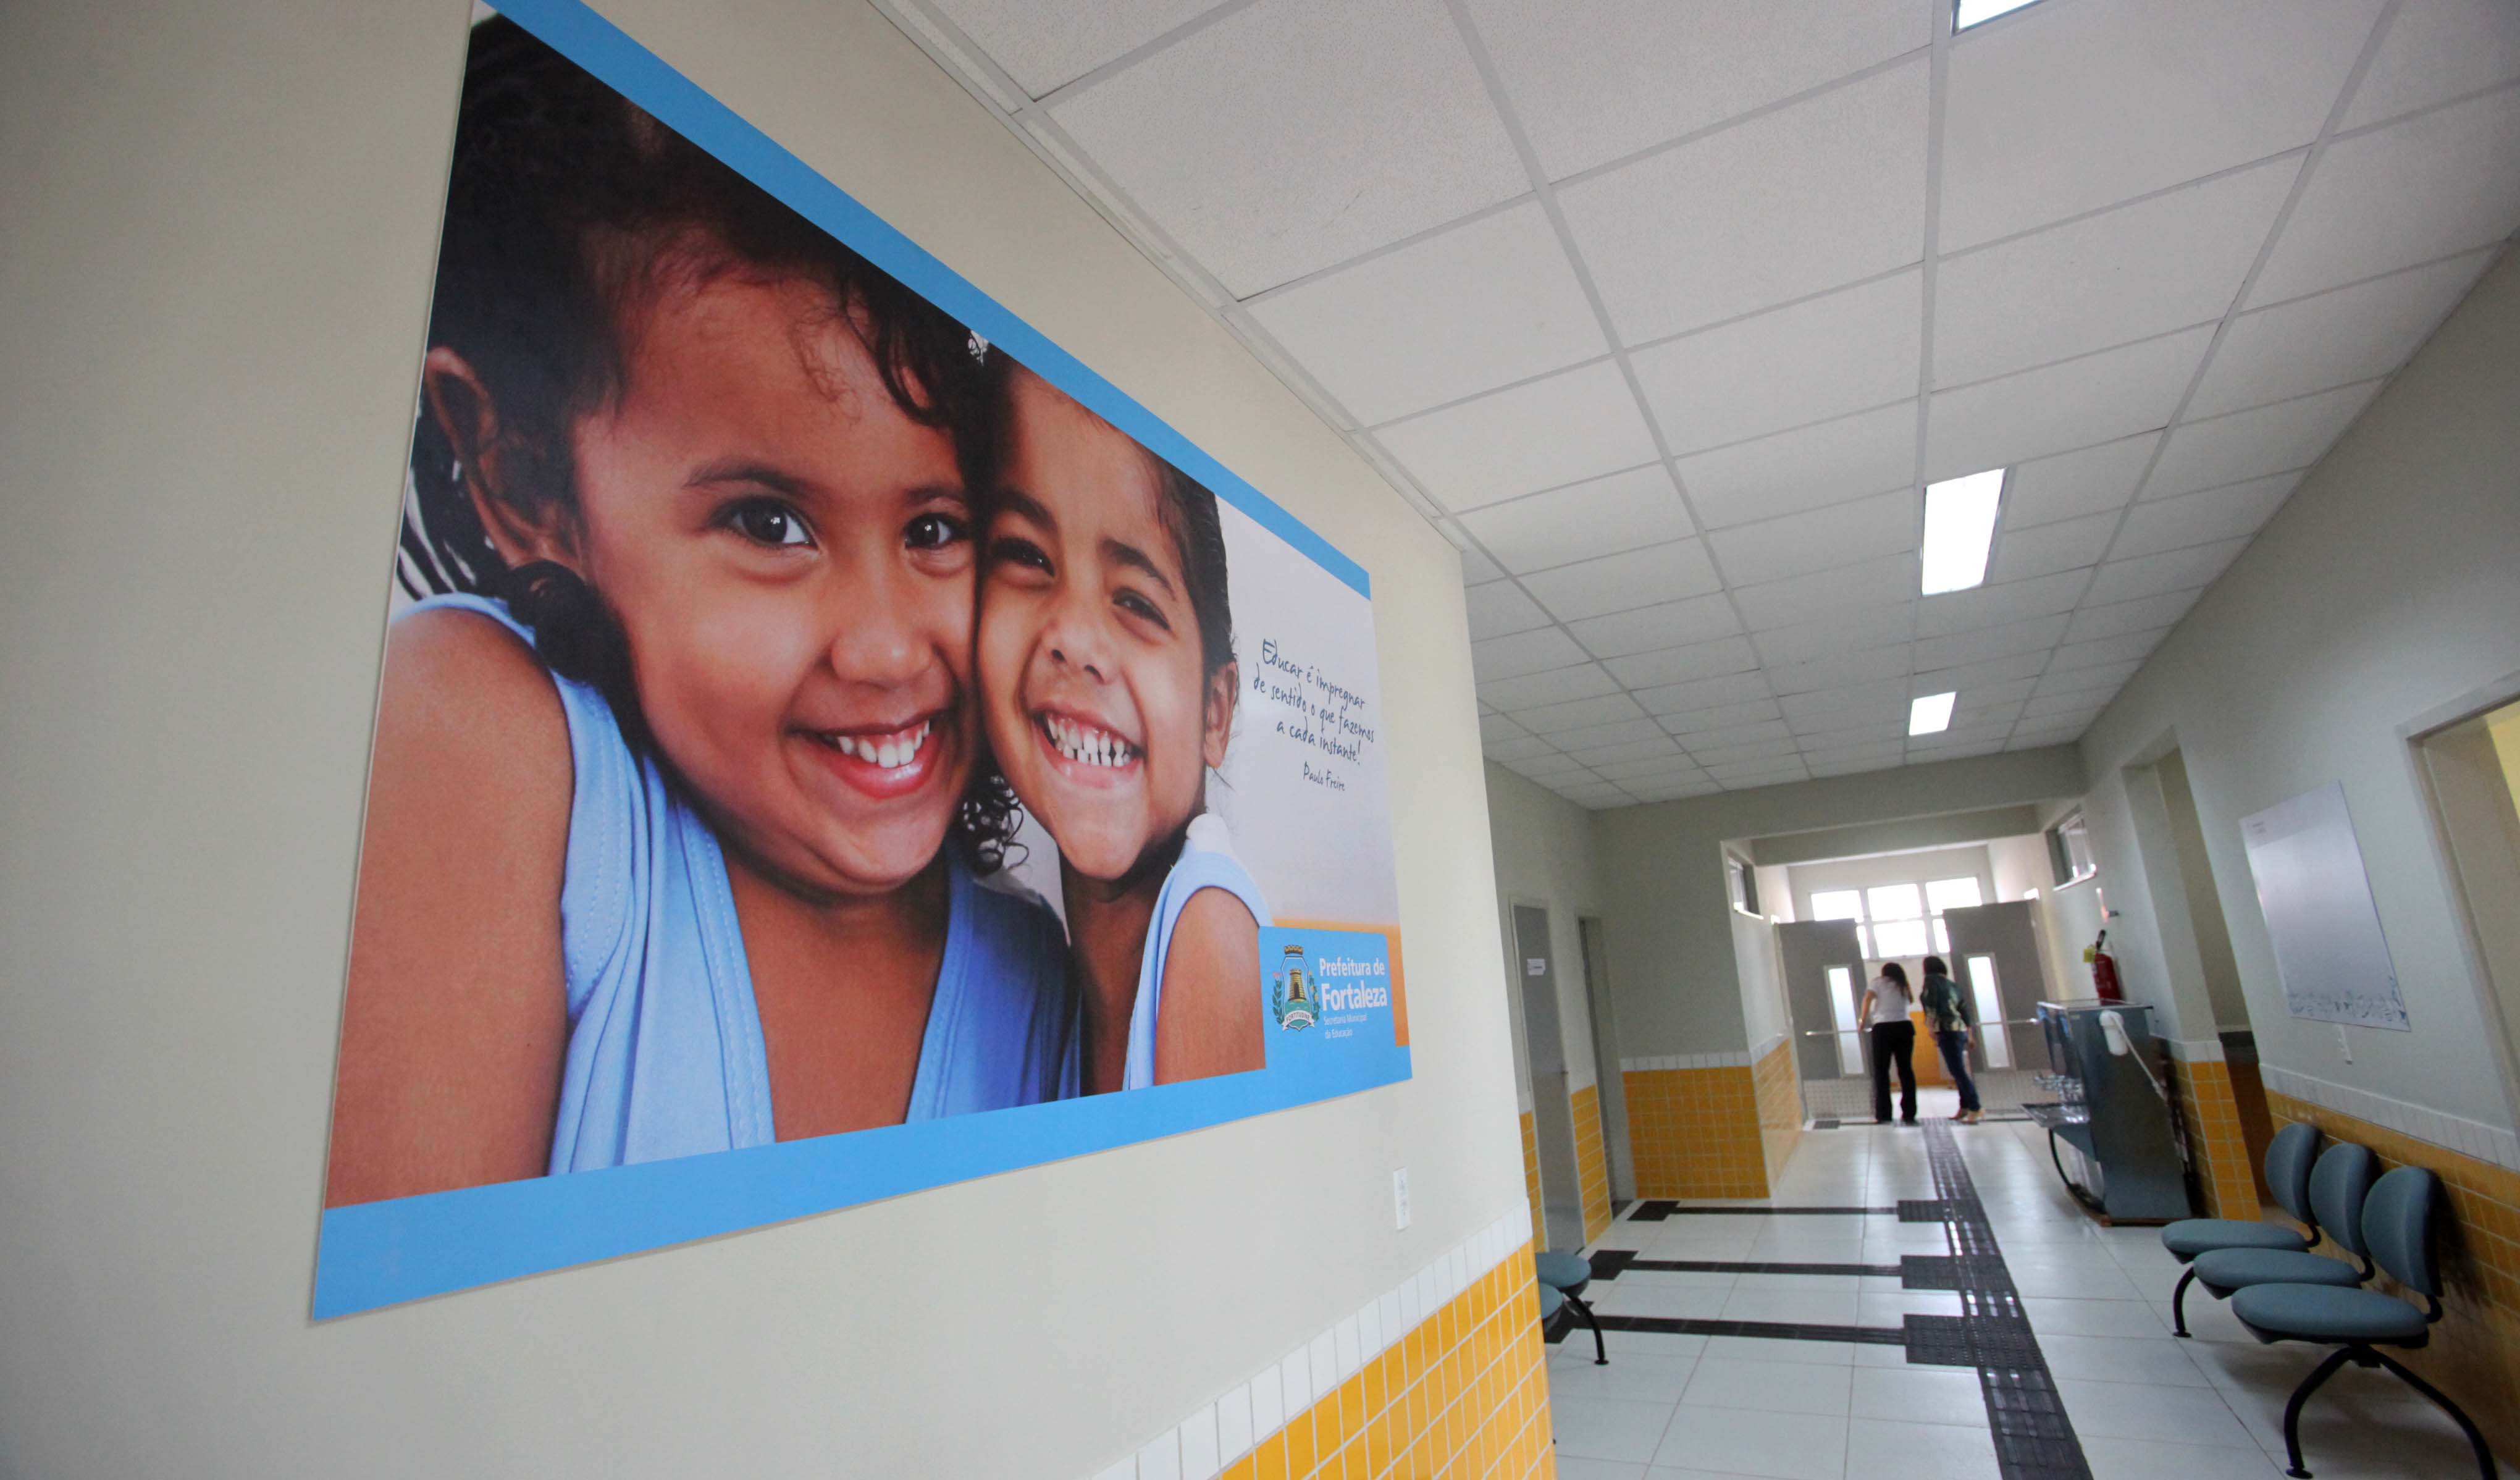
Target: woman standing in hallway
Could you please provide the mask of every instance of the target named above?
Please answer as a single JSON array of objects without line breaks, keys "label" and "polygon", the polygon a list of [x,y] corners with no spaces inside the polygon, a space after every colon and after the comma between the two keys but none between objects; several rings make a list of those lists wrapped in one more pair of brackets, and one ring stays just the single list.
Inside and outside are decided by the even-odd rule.
[{"label": "woman standing in hallway", "polygon": [[1868,1025],[1870,1041],[1876,1124],[1890,1122],[1889,1069],[1895,1058],[1902,1092],[1900,1118],[1903,1124],[1915,1125],[1917,1116],[1917,1092],[1913,1065],[1914,1028],[1908,1015],[1914,999],[1903,966],[1890,961],[1868,986],[1860,1015]]},{"label": "woman standing in hallway", "polygon": [[1966,1064],[1970,1030],[1964,1001],[1943,959],[1930,955],[1921,962],[1925,979],[1919,991],[1919,1003],[1947,1069],[1958,1090],[1960,1108],[1953,1118],[1972,1124],[1982,1118],[1980,1099]]}]

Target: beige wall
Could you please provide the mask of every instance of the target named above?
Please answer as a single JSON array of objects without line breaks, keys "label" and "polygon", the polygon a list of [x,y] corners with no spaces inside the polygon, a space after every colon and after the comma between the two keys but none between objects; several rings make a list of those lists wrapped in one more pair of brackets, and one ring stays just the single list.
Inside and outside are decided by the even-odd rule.
[{"label": "beige wall", "polygon": [[[2494,1028],[2481,1004],[2402,727],[2520,666],[2520,258],[2506,256],[2374,403],[2104,712],[2081,743],[2094,784],[2086,811],[2130,972],[2161,971],[2162,932],[2154,901],[2175,891],[2146,876],[2134,836],[2140,820],[2128,770],[2178,747],[2193,793],[2200,836],[2266,1066],[2501,1133],[2503,1148],[2519,1156]],[[2287,1015],[2238,828],[2241,817],[2341,780],[2412,1030],[2345,1029]],[[2208,1014],[2185,1025],[2191,1038],[2211,1026]],[[2445,1123],[2437,1135],[2475,1134]]]},{"label": "beige wall", "polygon": [[[1491,761],[1485,765],[1488,817],[1494,860],[1504,968],[1516,1000],[1524,985],[1515,958],[1510,910],[1514,903],[1547,907],[1570,1090],[1597,1083],[1600,1073],[1588,1024],[1579,918],[1601,915],[1602,899],[1596,862],[1592,813]],[[1523,1024],[1517,1010],[1514,1024],[1518,1082],[1524,1079]]]},{"label": "beige wall", "polygon": [[[265,4],[0,8],[0,1126],[1,1474],[33,1475],[941,1474],[1061,1477],[1099,1469],[1510,1208],[1523,1196],[1485,801],[1457,559],[1352,453],[889,25],[854,2],[607,0],[628,30],[1362,561],[1373,577],[1418,1078],[1400,1087],[775,1228],[326,1323],[307,1317],[352,872],[395,514],[468,17],[463,0],[355,7],[277,0]],[[1414,1227],[1394,1232],[1389,1172],[1412,1169]],[[1288,1248],[1311,1251],[1297,1279],[1265,1277]]]}]

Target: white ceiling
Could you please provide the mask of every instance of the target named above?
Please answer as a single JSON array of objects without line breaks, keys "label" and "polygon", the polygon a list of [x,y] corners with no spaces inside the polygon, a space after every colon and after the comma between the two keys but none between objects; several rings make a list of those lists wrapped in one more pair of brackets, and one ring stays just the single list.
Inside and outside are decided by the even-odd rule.
[{"label": "white ceiling", "polygon": [[[1954,37],[1945,0],[877,0],[1345,434],[1462,550],[1486,753],[1566,797],[1598,808],[2073,740],[2520,228],[2520,6],[2507,0],[2046,0]],[[1988,585],[1920,599],[1917,549],[1925,481],[2010,467]],[[1957,689],[1949,732],[1909,740],[1909,698]]]}]

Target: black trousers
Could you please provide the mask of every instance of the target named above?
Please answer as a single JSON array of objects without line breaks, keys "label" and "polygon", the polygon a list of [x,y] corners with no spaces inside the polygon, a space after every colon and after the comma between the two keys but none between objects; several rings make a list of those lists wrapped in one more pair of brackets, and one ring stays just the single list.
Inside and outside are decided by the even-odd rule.
[{"label": "black trousers", "polygon": [[1913,1123],[1917,1114],[1917,1090],[1912,1058],[1915,1037],[1912,1022],[1876,1023],[1870,1026],[1875,1119],[1887,1122],[1891,1114],[1889,1084],[1891,1065],[1895,1059],[1902,1090],[1900,1119]]}]

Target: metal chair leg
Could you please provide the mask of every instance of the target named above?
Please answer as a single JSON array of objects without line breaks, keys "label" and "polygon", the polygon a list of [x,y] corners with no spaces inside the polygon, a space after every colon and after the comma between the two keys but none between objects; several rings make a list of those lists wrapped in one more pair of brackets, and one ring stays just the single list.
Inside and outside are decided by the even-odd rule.
[{"label": "metal chair leg", "polygon": [[2175,1288],[2173,1302],[2175,1336],[2188,1339],[2191,1335],[2185,1324],[2183,1311],[2183,1297],[2197,1277],[2194,1267],[2190,1265],[2184,1269]]},{"label": "metal chair leg", "polygon": [[2375,1349],[2371,1354],[2379,1363],[2451,1415],[2469,1441],[2484,1480],[2496,1480],[2497,1470],[2494,1458],[2485,1438],[2460,1407],[2409,1368]]},{"label": "metal chair leg", "polygon": [[2339,1346],[2296,1387],[2287,1404],[2284,1420],[2284,1435],[2290,1463],[2286,1473],[2296,1480],[2310,1480],[2312,1472],[2305,1468],[2298,1436],[2299,1416],[2309,1397],[2350,1360],[2355,1360],[2356,1347]]},{"label": "metal chair leg", "polygon": [[1569,1295],[1566,1302],[1580,1315],[1584,1322],[1592,1330],[1597,1346],[1597,1365],[1607,1365],[1606,1352],[1601,1330],[1588,1302]]}]

